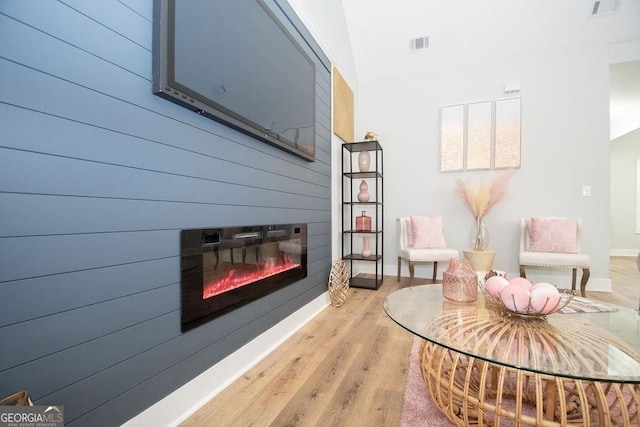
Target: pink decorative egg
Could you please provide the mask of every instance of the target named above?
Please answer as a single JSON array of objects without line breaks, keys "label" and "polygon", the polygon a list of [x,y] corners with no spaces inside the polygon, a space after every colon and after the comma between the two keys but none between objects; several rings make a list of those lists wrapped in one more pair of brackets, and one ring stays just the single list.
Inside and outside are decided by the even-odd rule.
[{"label": "pink decorative egg", "polygon": [[491,276],[485,283],[485,287],[488,294],[492,297],[497,299],[501,290],[505,287],[509,285],[509,281],[503,277],[499,276]]},{"label": "pink decorative egg", "polygon": [[538,286],[533,289],[530,294],[530,309],[535,312],[543,314],[548,314],[554,312],[557,308],[560,301],[560,294],[556,287],[552,285],[548,286]]},{"label": "pink decorative egg", "polygon": [[529,308],[529,303],[530,291],[518,283],[510,283],[509,285],[503,288],[500,292],[500,298],[507,309],[521,313],[527,313]]},{"label": "pink decorative egg", "polygon": [[527,290],[531,290],[533,286],[533,284],[528,279],[520,277],[516,277],[509,280],[509,283],[512,284],[520,286]]},{"label": "pink decorative egg", "polygon": [[539,282],[534,284],[532,289],[539,288],[544,286],[549,287],[553,287],[551,288],[557,289],[559,289],[555,287],[555,286],[550,283],[544,282]]}]

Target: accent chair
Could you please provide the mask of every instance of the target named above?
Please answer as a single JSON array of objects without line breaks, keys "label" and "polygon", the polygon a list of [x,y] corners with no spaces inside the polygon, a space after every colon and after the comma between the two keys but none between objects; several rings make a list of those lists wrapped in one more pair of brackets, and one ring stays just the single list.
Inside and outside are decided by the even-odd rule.
[{"label": "accent chair", "polygon": [[580,245],[582,230],[581,218],[537,217],[532,218],[521,218],[520,225],[520,243],[519,262],[520,276],[525,278],[525,267],[530,266],[536,267],[567,268],[572,268],[572,290],[576,291],[576,283],[577,269],[579,268],[583,270],[580,286],[581,296],[586,297],[586,287],[590,274],[590,256],[581,253]]},{"label": "accent chair", "polygon": [[408,262],[410,278],[409,286],[413,285],[415,273],[415,263],[420,263],[429,262],[433,263],[433,273],[432,280],[436,281],[438,262],[446,262],[459,256],[458,251],[447,247],[443,232],[443,221],[442,217],[409,216],[396,219],[397,239],[398,263],[397,281],[400,281],[401,273],[401,266],[403,260]]}]

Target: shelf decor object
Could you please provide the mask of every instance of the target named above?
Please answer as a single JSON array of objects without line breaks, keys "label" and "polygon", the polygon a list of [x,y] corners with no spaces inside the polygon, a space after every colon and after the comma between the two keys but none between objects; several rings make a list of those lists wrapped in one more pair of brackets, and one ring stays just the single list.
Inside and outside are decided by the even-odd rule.
[{"label": "shelf decor object", "polygon": [[371,131],[367,131],[365,134],[364,139],[364,141],[377,141],[377,135],[375,132]]},{"label": "shelf decor object", "polygon": [[367,215],[366,216],[366,211],[363,210],[360,216],[356,217],[356,231],[371,231],[371,217]]},{"label": "shelf decor object", "polygon": [[[367,139],[363,141],[343,144],[342,175],[342,258],[347,264],[350,273],[350,287],[377,289],[382,284],[383,276],[383,226],[384,222],[383,199],[383,151],[378,139]],[[375,138],[375,134],[367,132],[368,137]]]},{"label": "shelf decor object", "polygon": [[370,195],[368,190],[368,186],[367,181],[363,179],[359,186],[360,191],[357,196],[359,202],[368,202],[370,199]]},{"label": "shelf decor object", "polygon": [[371,242],[371,237],[365,237],[367,236],[363,237],[363,248],[361,253],[364,258],[367,258],[371,256],[370,244]]},{"label": "shelf decor object", "polygon": [[361,151],[358,156],[358,161],[359,171],[362,172],[368,172],[370,167],[371,156],[369,152],[370,151]]}]

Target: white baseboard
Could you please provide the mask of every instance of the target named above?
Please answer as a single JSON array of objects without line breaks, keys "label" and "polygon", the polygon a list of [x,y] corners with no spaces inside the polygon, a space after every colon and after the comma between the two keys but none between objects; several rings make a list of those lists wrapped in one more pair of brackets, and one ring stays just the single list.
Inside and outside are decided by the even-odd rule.
[{"label": "white baseboard", "polygon": [[640,250],[638,249],[610,249],[610,256],[622,256],[637,257],[640,252]]},{"label": "white baseboard", "polygon": [[331,304],[328,293],[324,293],[248,343],[169,395],[125,423],[124,427],[169,426],[178,426],[205,404],[276,348],[303,326]]}]

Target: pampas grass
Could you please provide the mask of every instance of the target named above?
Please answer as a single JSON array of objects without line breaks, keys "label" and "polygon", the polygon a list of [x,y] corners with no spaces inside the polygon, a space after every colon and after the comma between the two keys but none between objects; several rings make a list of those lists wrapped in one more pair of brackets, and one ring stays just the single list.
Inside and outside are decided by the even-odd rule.
[{"label": "pampas grass", "polygon": [[482,218],[498,203],[504,200],[507,195],[507,186],[513,172],[509,171],[501,175],[490,181],[483,178],[473,185],[460,179],[456,180],[456,193],[460,198],[476,219]]}]

